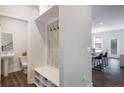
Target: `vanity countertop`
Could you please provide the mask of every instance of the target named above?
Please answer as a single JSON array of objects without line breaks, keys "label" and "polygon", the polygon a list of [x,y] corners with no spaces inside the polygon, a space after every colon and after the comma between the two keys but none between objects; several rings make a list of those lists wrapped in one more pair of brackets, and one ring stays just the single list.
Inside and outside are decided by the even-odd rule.
[{"label": "vanity countertop", "polygon": [[11,58],[15,56],[15,53],[1,53],[1,58]]}]

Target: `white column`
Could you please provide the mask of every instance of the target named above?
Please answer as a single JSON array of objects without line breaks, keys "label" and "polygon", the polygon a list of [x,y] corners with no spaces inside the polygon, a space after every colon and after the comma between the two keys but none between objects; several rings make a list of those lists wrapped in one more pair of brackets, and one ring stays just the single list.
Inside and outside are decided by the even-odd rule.
[{"label": "white column", "polygon": [[3,64],[3,68],[4,76],[8,76],[8,60],[9,59],[5,58]]}]

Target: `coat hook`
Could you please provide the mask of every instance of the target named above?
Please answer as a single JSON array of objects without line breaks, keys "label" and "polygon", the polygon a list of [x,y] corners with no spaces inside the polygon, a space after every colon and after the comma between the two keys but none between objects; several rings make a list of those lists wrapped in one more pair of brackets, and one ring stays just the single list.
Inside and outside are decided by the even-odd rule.
[{"label": "coat hook", "polygon": [[54,27],[54,30],[56,30],[56,27],[52,26]]},{"label": "coat hook", "polygon": [[59,25],[57,23],[57,29],[59,29]]},{"label": "coat hook", "polygon": [[50,28],[50,31],[52,31],[52,28]]}]

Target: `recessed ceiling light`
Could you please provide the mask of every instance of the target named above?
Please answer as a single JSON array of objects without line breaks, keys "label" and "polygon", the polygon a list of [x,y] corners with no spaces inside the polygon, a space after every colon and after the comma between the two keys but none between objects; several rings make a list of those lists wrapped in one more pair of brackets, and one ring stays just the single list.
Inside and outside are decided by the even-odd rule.
[{"label": "recessed ceiling light", "polygon": [[101,22],[98,24],[102,25],[105,23]]}]

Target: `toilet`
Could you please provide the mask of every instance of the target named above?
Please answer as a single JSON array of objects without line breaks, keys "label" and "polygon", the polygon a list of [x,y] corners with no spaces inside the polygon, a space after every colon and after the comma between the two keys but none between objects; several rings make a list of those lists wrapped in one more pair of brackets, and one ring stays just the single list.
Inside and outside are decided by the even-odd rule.
[{"label": "toilet", "polygon": [[27,56],[20,56],[19,59],[21,66],[22,69],[24,74],[27,74],[27,69],[28,63]]}]

